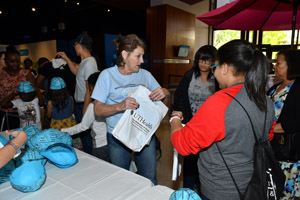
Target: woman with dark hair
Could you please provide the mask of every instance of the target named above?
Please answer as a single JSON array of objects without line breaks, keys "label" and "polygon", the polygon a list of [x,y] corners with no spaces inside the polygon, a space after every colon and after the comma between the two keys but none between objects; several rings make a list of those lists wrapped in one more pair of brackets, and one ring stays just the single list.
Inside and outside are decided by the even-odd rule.
[{"label": "woman with dark hair", "polygon": [[[94,90],[92,94],[92,98],[95,99],[94,107],[95,115],[107,117],[106,119],[107,127],[107,135],[109,155],[112,163],[118,166],[128,170],[130,165],[132,151],[115,138],[112,135],[112,131],[126,110],[131,109],[135,110],[139,108],[139,105],[135,99],[128,96],[133,92],[141,85],[152,91],[149,96],[153,102],[162,100],[166,104],[169,93],[167,89],[161,87],[151,74],[151,73],[141,68],[141,64],[144,62],[143,57],[146,46],[143,41],[134,34],[131,34],[124,37],[120,37],[115,40],[117,51],[116,65],[115,66],[102,71],[98,79]],[[139,174],[151,180],[153,184],[157,184],[156,175],[156,140],[153,136],[148,144],[139,152],[135,152],[135,162],[136,162]]]},{"label": "woman with dark hair", "polygon": [[[174,110],[181,111],[183,114],[183,118],[182,123],[185,124],[190,120],[199,108],[209,96],[213,95],[216,90],[218,90],[218,85],[216,80],[214,77],[210,67],[214,64],[217,51],[217,49],[210,45],[205,45],[198,49],[195,55],[193,67],[185,73],[176,90],[174,96]],[[192,154],[184,157],[183,162],[183,187],[186,188],[195,189],[199,190],[199,182],[197,162],[198,158],[198,154]]]},{"label": "woman with dark hair", "polygon": [[[7,46],[5,54],[5,61],[6,67],[0,69],[0,105],[4,99],[13,93],[15,93],[20,82],[25,81],[30,81],[34,87],[35,85],[35,79],[28,69],[20,69],[20,54],[14,46]],[[0,121],[2,121],[1,126],[2,130],[10,129],[19,128],[20,122],[19,118],[14,116],[18,116],[17,108],[0,108]],[[20,97],[19,96],[15,96],[14,100]]]},{"label": "woman with dark hair", "polygon": [[[199,176],[201,181],[201,194],[203,199],[221,199],[226,200],[239,199],[239,194],[221,156],[222,154],[235,180],[240,191],[243,195],[249,182],[253,174],[253,158],[255,139],[253,135],[253,131],[247,115],[248,113],[253,124],[254,128],[259,140],[266,140],[271,139],[273,135],[271,130],[274,118],[274,111],[272,101],[265,94],[265,87],[269,73],[269,69],[266,57],[251,44],[249,42],[241,40],[233,40],[220,47],[217,53],[217,64],[211,67],[218,82],[221,90],[217,92],[206,100],[188,123],[183,128],[181,120],[183,115],[181,111],[173,111],[170,120],[172,136],[171,138],[174,146],[180,154],[185,155],[195,154],[199,152],[198,165]],[[247,114],[242,107],[246,108]],[[240,106],[238,100],[242,105]]]},{"label": "woman with dark hair", "polygon": [[[287,181],[289,184],[293,182],[295,186],[295,180],[299,179],[299,174],[296,175],[292,172],[291,167],[294,161],[297,167],[300,153],[300,148],[298,148],[300,141],[300,128],[299,124],[300,120],[300,108],[299,104],[300,100],[300,69],[299,65],[300,61],[300,51],[289,49],[280,51],[277,55],[277,60],[274,66],[275,76],[281,79],[280,83],[274,85],[268,90],[267,94],[274,102],[276,124],[274,128],[274,138],[271,142],[277,160],[282,161],[282,167],[288,177],[294,177]],[[284,192],[284,197],[291,198],[299,191],[295,192],[295,187],[288,186]],[[281,151],[288,149],[289,142],[292,137],[296,145],[296,152],[291,152]],[[292,176],[287,175],[290,173],[294,174]]]}]

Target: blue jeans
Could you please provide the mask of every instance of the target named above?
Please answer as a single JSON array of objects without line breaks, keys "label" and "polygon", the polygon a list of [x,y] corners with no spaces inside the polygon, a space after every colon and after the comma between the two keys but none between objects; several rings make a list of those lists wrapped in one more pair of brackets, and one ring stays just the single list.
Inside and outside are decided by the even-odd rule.
[{"label": "blue jeans", "polygon": [[[149,145],[147,145],[143,148],[141,152],[135,152],[135,162],[137,166],[138,170],[138,174],[147,178],[151,180],[154,185],[157,185],[156,170],[156,140],[154,136],[153,136],[151,140]],[[113,136],[111,133],[107,133],[108,148],[109,154],[110,159],[112,164],[116,165],[127,170],[129,170],[131,159],[131,155],[132,151],[115,138]]]}]

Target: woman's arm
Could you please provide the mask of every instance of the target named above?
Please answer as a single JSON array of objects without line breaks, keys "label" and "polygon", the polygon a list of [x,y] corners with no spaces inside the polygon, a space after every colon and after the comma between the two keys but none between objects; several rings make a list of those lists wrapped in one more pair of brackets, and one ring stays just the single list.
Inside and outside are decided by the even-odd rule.
[{"label": "woman's arm", "polygon": [[132,109],[134,110],[138,108],[139,106],[139,105],[134,98],[128,97],[125,100],[120,103],[109,105],[105,105],[104,103],[97,100],[95,100],[94,104],[94,108],[95,116],[102,116],[106,117],[114,114],[128,109]]},{"label": "woman's arm", "polygon": [[2,148],[0,150],[0,168],[1,168],[11,160],[17,152],[17,151],[25,142],[27,138],[27,136],[25,132],[23,131],[16,131],[10,132],[12,131],[6,131],[7,134],[10,135],[14,136],[15,138],[10,141],[10,145],[9,143]]},{"label": "woman's arm", "polygon": [[32,83],[32,84],[35,89],[36,84],[36,80],[33,75],[29,72],[26,77],[26,80]]},{"label": "woman's arm", "polygon": [[84,115],[88,106],[92,101],[90,92],[89,90],[88,81],[84,81],[86,82],[86,90],[84,102],[83,108],[82,115]]},{"label": "woman's arm", "polygon": [[52,117],[52,104],[50,99],[47,103],[47,117],[50,118]]},{"label": "woman's arm", "polygon": [[171,131],[171,135],[175,132],[179,130],[183,127],[181,122],[183,118],[182,112],[178,111],[173,111],[171,115],[170,121]]}]

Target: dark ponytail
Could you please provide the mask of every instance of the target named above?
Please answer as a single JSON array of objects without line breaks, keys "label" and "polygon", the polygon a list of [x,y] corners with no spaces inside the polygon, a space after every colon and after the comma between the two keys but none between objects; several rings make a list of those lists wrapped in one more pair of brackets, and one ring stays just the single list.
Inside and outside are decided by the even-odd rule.
[{"label": "dark ponytail", "polygon": [[264,111],[268,108],[266,108],[265,87],[267,83],[269,71],[267,60],[265,56],[259,51],[255,49],[253,56],[253,61],[251,67],[246,76],[245,83],[245,87],[248,95],[251,100],[255,102],[259,109]]},{"label": "dark ponytail", "polygon": [[245,75],[245,88],[250,99],[257,105],[260,110],[266,110],[265,88],[268,78],[269,70],[266,57],[262,53],[256,49],[255,45],[252,44],[247,41],[243,40],[233,40],[221,46],[218,51],[217,60],[219,60],[219,64],[227,63],[229,65],[233,66],[235,70],[235,75]]}]

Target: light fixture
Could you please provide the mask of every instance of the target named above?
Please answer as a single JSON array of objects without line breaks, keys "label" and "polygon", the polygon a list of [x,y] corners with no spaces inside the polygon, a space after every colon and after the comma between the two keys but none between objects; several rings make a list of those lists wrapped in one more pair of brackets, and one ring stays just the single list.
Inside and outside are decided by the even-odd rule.
[{"label": "light fixture", "polygon": [[35,12],[36,10],[36,8],[32,7],[32,11]]},{"label": "light fixture", "polygon": [[107,8],[107,12],[110,12],[112,10],[108,9]]},{"label": "light fixture", "polygon": [[80,4],[78,1],[77,3],[78,7]]},{"label": "light fixture", "polygon": [[69,2],[67,1],[69,0],[64,0],[65,3]]},{"label": "light fixture", "polygon": [[0,14],[2,14],[2,11],[0,11]]}]

